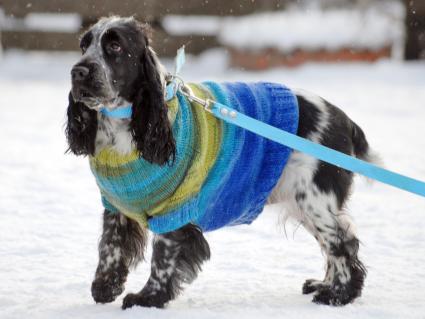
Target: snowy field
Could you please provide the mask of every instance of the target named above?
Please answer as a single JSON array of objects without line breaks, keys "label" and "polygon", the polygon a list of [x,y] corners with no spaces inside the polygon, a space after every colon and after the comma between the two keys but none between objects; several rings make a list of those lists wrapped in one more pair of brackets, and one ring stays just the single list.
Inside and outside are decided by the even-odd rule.
[{"label": "snowy field", "polygon": [[[425,318],[425,199],[378,183],[370,185],[363,179],[357,178],[349,210],[355,220],[362,243],[360,254],[369,271],[363,296],[346,307],[334,308],[312,304],[310,296],[301,295],[301,286],[306,278],[323,278],[323,259],[315,240],[301,227],[288,223],[285,228],[277,223],[280,212],[277,208],[268,208],[253,225],[230,228],[207,234],[213,255],[197,280],[175,301],[164,310],[136,308],[124,311],[119,308],[126,293],[141,290],[149,274],[148,262],[141,264],[129,277],[125,293],[112,304],[96,305],[90,296],[90,287],[97,261],[97,243],[101,225],[101,205],[97,189],[86,159],[63,154],[66,148],[63,127],[69,87],[69,69],[77,58],[76,54],[27,54],[14,52],[6,54],[0,62],[0,318],[73,318],[284,318]],[[308,65],[298,69],[278,69],[260,73],[251,73],[225,69],[226,56],[222,52],[212,51],[196,59],[190,59],[183,73],[184,78],[193,81],[207,79],[228,81],[241,80],[246,81],[269,80],[307,89],[320,94],[341,107],[364,129],[372,146],[382,155],[387,167],[425,181],[425,63],[382,62],[378,64]]]}]

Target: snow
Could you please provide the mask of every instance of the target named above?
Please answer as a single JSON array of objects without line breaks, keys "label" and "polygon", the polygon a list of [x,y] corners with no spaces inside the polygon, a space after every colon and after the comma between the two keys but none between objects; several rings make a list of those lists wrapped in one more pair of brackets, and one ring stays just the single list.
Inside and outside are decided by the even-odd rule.
[{"label": "snow", "polygon": [[25,24],[27,28],[35,30],[45,31],[49,31],[54,30],[57,32],[61,31],[64,32],[76,32],[80,30],[81,24],[81,19],[80,15],[76,14],[66,13],[59,14],[47,13],[29,13],[25,18]]},{"label": "snow", "polygon": [[162,21],[163,26],[167,33],[173,35],[189,35],[193,34],[217,36],[220,43],[230,47],[246,50],[277,49],[285,53],[290,53],[299,49],[314,51],[325,49],[331,51],[347,48],[352,49],[378,50],[387,47],[393,48],[393,56],[398,57],[402,56],[400,51],[404,46],[404,29],[405,9],[399,1],[390,0],[383,2],[373,2],[366,5],[354,7],[331,7],[323,10],[317,1],[310,1],[302,5],[290,6],[284,11],[267,12],[238,17],[222,16],[191,16],[169,15],[164,17]]},{"label": "snow", "polygon": [[255,14],[243,17],[231,17],[224,19],[219,32],[219,39],[223,44],[241,49],[257,50],[267,48],[274,48],[284,52],[291,52],[298,49],[302,49],[314,51],[325,49],[332,51],[344,48],[367,49],[378,49],[400,43],[403,39],[404,27],[404,9],[401,3],[395,2],[384,2],[361,9],[333,8],[326,10],[313,6],[308,9],[293,8],[283,11]]},{"label": "snow", "polygon": [[188,35],[192,34],[209,35],[217,35],[219,31],[222,18],[217,16],[193,16],[171,15],[166,15],[162,20],[162,25],[169,35]]},{"label": "snow", "polygon": [[[276,225],[280,211],[277,207],[270,207],[250,226],[240,226],[221,230],[205,235],[211,246],[212,256],[197,280],[175,301],[164,310],[135,308],[122,312],[120,305],[126,293],[140,291],[149,274],[148,262],[141,264],[129,277],[125,293],[109,305],[97,305],[91,300],[90,287],[97,261],[97,244],[101,226],[101,205],[98,192],[86,159],[64,154],[66,147],[63,131],[71,65],[77,60],[78,54],[21,53],[8,51],[0,62],[0,243],[0,318],[86,318],[271,318],[425,318],[425,199],[379,183],[369,185],[361,178],[356,179],[355,190],[348,208],[356,223],[362,244],[360,254],[369,271],[363,296],[354,303],[342,308],[334,308],[312,304],[310,296],[301,295],[301,286],[306,278],[323,278],[323,258],[315,241],[302,227],[287,223],[285,236],[283,225]],[[297,69],[278,69],[257,73],[227,69],[224,51],[211,51],[197,58],[189,57],[182,76],[188,80],[254,81],[259,80],[281,82],[293,87],[299,87],[318,93],[344,109],[365,131],[371,144],[382,156],[387,167],[425,181],[425,128],[425,64],[383,61],[377,64],[350,64],[328,65],[309,64]]]},{"label": "snow", "polygon": [[6,30],[29,30],[44,31],[65,32],[74,33],[79,31],[81,26],[81,18],[79,14],[65,13],[29,13],[24,18],[18,19],[10,16],[6,16],[0,9],[0,29],[2,28]]}]

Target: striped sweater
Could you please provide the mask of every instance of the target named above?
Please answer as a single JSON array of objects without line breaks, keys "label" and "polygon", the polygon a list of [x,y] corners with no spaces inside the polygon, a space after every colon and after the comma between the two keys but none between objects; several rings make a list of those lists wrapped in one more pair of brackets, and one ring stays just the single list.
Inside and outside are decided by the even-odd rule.
[{"label": "striped sweater", "polygon": [[[90,156],[90,166],[99,187],[104,207],[113,213],[120,212],[156,233],[168,232],[179,228],[189,223],[195,223],[205,231],[213,230],[228,225],[250,224],[261,212],[270,193],[280,177],[291,152],[289,148],[222,121],[205,111],[200,106],[190,102],[178,92],[175,97],[167,103],[176,145],[176,158],[172,164],[160,166],[156,164],[152,164],[139,157],[136,150],[124,155],[109,148],[104,149],[94,156]],[[200,84],[189,85],[197,97],[212,99],[229,106],[247,115],[292,133],[296,133],[298,124],[298,111],[297,100],[291,91],[282,85],[269,83],[257,83],[253,84],[237,83],[220,84],[213,82],[207,82]]]}]

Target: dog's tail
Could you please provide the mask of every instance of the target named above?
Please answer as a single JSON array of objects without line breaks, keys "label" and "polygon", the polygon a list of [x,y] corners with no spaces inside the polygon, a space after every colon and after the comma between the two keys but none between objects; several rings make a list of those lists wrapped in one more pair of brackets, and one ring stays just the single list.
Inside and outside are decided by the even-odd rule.
[{"label": "dog's tail", "polygon": [[354,147],[354,155],[358,158],[368,162],[379,166],[383,166],[383,162],[379,154],[374,151],[370,146],[363,131],[356,123],[352,122],[352,140]]}]

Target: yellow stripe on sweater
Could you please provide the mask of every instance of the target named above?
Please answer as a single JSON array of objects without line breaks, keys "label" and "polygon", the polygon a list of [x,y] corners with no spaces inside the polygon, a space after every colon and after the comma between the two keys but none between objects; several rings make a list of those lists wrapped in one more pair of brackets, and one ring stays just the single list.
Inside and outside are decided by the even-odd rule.
[{"label": "yellow stripe on sweater", "polygon": [[[206,179],[211,168],[214,164],[220,150],[222,134],[222,122],[209,113],[204,111],[199,105],[195,105],[191,103],[192,112],[196,126],[195,132],[197,134],[195,143],[194,158],[183,182],[179,186],[171,197],[168,198],[147,213],[150,216],[156,216],[165,214],[170,211],[175,209],[180,205],[198,193]],[[207,91],[198,85],[191,84],[190,86],[196,96],[204,99],[209,97]]]},{"label": "yellow stripe on sweater", "polygon": [[110,147],[106,147],[99,152],[94,158],[90,158],[91,162],[95,165],[96,170],[101,172],[102,175],[102,168],[106,169],[109,167],[117,168],[124,165],[128,163],[139,159],[137,151],[133,149],[130,153],[124,154],[118,152]]}]

